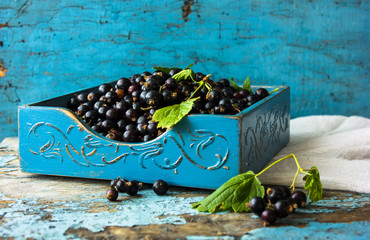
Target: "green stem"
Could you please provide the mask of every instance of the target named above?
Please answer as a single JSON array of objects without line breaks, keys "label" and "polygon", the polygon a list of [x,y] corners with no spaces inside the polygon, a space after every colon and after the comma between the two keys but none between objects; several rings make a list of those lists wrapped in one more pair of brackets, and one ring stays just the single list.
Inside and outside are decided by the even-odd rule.
[{"label": "green stem", "polygon": [[208,79],[209,79],[210,75],[210,74],[206,76],[199,82],[199,86],[197,88],[188,99],[188,100],[191,99],[192,99],[192,98],[197,91],[206,84]]},{"label": "green stem", "polygon": [[254,176],[257,177],[263,173],[276,164],[282,161],[292,157],[294,159],[297,166],[297,171],[294,178],[292,183],[290,187],[291,188],[292,188],[294,192],[295,184],[295,183],[297,179],[299,172],[304,173],[302,174],[311,175],[307,172],[304,171],[307,169],[303,169],[300,165],[295,155],[294,154],[290,154],[286,156],[277,160],[265,168],[257,174]]},{"label": "green stem", "polygon": [[270,94],[279,90],[279,88],[277,88],[273,90],[268,93]]}]

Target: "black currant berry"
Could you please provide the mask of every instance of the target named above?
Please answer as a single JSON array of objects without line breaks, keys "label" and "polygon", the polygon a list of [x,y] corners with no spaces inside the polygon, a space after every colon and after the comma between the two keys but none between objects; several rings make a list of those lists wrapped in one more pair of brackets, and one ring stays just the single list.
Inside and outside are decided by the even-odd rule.
[{"label": "black currant berry", "polygon": [[220,113],[223,114],[227,114],[231,112],[232,108],[232,104],[230,99],[228,98],[224,98],[220,100],[218,104],[220,108]]},{"label": "black currant berry", "polygon": [[140,88],[138,85],[133,84],[131,85],[130,85],[127,91],[130,96],[134,91],[141,89]]},{"label": "black currant berry", "polygon": [[117,102],[114,107],[115,108],[121,111],[121,113],[123,113],[129,109],[131,104],[124,100],[120,100],[122,101]]},{"label": "black currant berry", "polygon": [[126,192],[128,194],[132,196],[136,195],[138,192],[140,187],[139,186],[139,185],[137,181],[131,181],[126,184],[128,188]]},{"label": "black currant berry", "polygon": [[170,70],[169,74],[171,77],[176,74],[180,72],[181,71],[183,70],[180,68],[174,68]]},{"label": "black currant berry", "polygon": [[260,100],[268,96],[269,95],[268,91],[264,88],[260,88],[256,90],[255,94],[259,100]]},{"label": "black currant berry", "polygon": [[83,105],[78,106],[77,111],[77,115],[81,117],[85,115],[88,110],[89,112],[90,108],[86,105],[81,104]]},{"label": "black currant berry", "polygon": [[116,187],[117,184],[120,179],[119,177],[110,181],[110,187],[112,188]]},{"label": "black currant berry", "polygon": [[117,125],[116,123],[118,129],[121,130],[125,130],[126,126],[126,123],[124,119],[119,119],[121,120],[117,121]]},{"label": "black currant berry", "polygon": [[260,218],[264,221],[264,226],[267,226],[272,224],[277,220],[277,216],[275,212],[273,210],[269,209],[265,209],[261,214]]},{"label": "black currant berry", "polygon": [[127,192],[128,188],[127,184],[128,182],[127,180],[123,179],[119,179],[116,184],[116,189],[121,193],[123,193]]},{"label": "black currant berry", "polygon": [[195,75],[196,82],[197,81],[203,80],[204,77],[206,77],[206,75],[200,72],[197,72]]},{"label": "black currant berry", "polygon": [[107,106],[106,102],[104,101],[100,101],[100,100],[96,102],[95,102],[93,107],[96,111],[97,110],[101,107],[103,106]]},{"label": "black currant berry", "polygon": [[86,123],[90,125],[96,123],[98,121],[99,115],[98,111],[94,109],[92,110],[90,110],[85,113],[85,115],[84,119]]},{"label": "black currant berry", "polygon": [[107,110],[105,115],[106,119],[109,119],[113,121],[118,121],[121,115],[119,110],[115,108],[111,108]]},{"label": "black currant berry", "polygon": [[260,216],[263,211],[265,210],[266,206],[266,204],[263,198],[256,196],[251,199],[248,205],[249,205],[250,210],[255,214],[259,216]]},{"label": "black currant berry", "polygon": [[143,141],[146,142],[154,139],[155,137],[154,136],[150,134],[147,134],[143,136]]},{"label": "black currant berry", "polygon": [[76,96],[77,100],[80,104],[83,103],[87,102],[88,100],[87,96],[89,95],[86,93],[81,93]]},{"label": "black currant berry", "polygon": [[106,193],[106,198],[110,201],[116,201],[118,197],[118,191],[116,189],[112,188],[110,188]]},{"label": "black currant berry", "polygon": [[167,89],[172,90],[172,91],[178,88],[178,82],[173,78],[169,78],[165,81],[164,85],[165,85]]},{"label": "black currant berry", "polygon": [[158,132],[157,125],[159,124],[156,122],[149,122],[147,127],[147,131],[148,133],[154,135],[155,137]]},{"label": "black currant berry", "polygon": [[220,79],[217,83],[216,82],[217,86],[221,88],[228,87],[230,86],[230,83],[228,79]]},{"label": "black currant berry", "polygon": [[266,191],[266,196],[269,202],[271,202],[273,204],[277,202],[279,200],[284,199],[284,193],[280,187],[268,187]]},{"label": "black currant berry", "polygon": [[136,112],[138,111],[132,108],[128,109],[125,113],[125,116],[129,123],[130,122],[136,122],[136,121],[139,116],[138,112]]},{"label": "black currant berry", "polygon": [[76,96],[72,96],[74,97],[69,98],[67,102],[67,107],[72,110],[74,110],[72,111],[76,110],[79,105],[79,103]]},{"label": "black currant berry", "polygon": [[94,103],[98,101],[100,99],[101,95],[99,92],[93,91],[94,92],[90,92],[87,96],[87,100],[90,101],[94,102]]},{"label": "black currant berry", "polygon": [[287,200],[281,199],[283,200],[278,200],[275,204],[275,211],[278,217],[282,218],[286,217],[290,214],[294,212],[294,208],[292,204]]},{"label": "black currant berry", "polygon": [[107,111],[111,109],[109,106],[105,105],[101,106],[98,110],[98,113],[101,118],[105,119]]},{"label": "black currant berry", "polygon": [[105,99],[108,104],[115,104],[118,99],[117,93],[114,91],[110,91],[108,92],[104,95],[104,97]]},{"label": "black currant berry", "polygon": [[123,89],[123,90],[127,91],[128,88],[131,84],[130,80],[127,78],[119,78],[121,79],[117,80],[115,87],[119,89]]},{"label": "black currant berry", "polygon": [[301,191],[296,191],[292,193],[289,199],[289,201],[293,203],[294,208],[297,208],[304,207],[306,203],[307,199],[307,197],[305,193]]},{"label": "black currant berry", "polygon": [[207,100],[212,102],[217,103],[222,99],[222,92],[218,90],[212,90],[207,94],[206,98]]},{"label": "black currant berry", "polygon": [[153,187],[152,188],[154,192],[158,195],[165,195],[167,192],[169,188],[168,184],[163,180],[158,180],[153,183]]},{"label": "black currant berry", "polygon": [[136,142],[137,140],[137,132],[134,130],[126,130],[123,134],[123,138],[124,142]]},{"label": "black currant berry", "polygon": [[106,94],[108,92],[112,90],[110,89],[113,89],[111,85],[109,84],[103,84],[99,86],[98,91],[99,92],[102,94]]},{"label": "black currant berry", "polygon": [[148,105],[149,106],[154,106],[154,107],[159,105],[160,100],[160,96],[159,91],[155,90],[150,90],[145,96],[146,102]]}]

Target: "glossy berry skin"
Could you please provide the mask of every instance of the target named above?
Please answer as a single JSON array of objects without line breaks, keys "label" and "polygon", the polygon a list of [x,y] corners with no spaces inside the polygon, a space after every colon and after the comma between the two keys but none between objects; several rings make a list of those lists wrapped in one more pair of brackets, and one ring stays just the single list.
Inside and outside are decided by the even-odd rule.
[{"label": "glossy berry skin", "polygon": [[268,96],[269,95],[268,91],[264,88],[260,88],[256,90],[255,94],[259,100],[260,100]]},{"label": "glossy berry skin", "polygon": [[293,203],[294,208],[299,208],[305,206],[307,199],[307,197],[305,193],[301,191],[296,191],[292,193],[289,199],[290,202]]},{"label": "glossy berry skin", "polygon": [[87,100],[90,101],[94,102],[94,103],[98,101],[100,99],[101,95],[99,92],[93,91],[94,92],[90,92],[87,96]]},{"label": "glossy berry skin", "polygon": [[128,123],[129,122],[136,122],[136,121],[139,116],[138,112],[136,112],[138,111],[132,108],[128,109],[125,113],[125,117]]},{"label": "glossy berry skin", "polygon": [[140,187],[137,181],[131,181],[126,184],[128,188],[126,192],[128,194],[132,196],[136,195],[138,192]]},{"label": "glossy berry skin", "polygon": [[178,88],[178,82],[173,78],[168,78],[165,82],[164,84],[168,90],[172,90],[172,91]]},{"label": "glossy berry skin", "polygon": [[86,93],[81,93],[76,96],[77,100],[80,104],[83,103],[87,102],[88,100],[87,96],[89,95]]},{"label": "glossy berry skin", "polygon": [[137,140],[137,132],[134,130],[126,130],[123,134],[123,140],[126,142],[136,142]]},{"label": "glossy berry skin", "polygon": [[282,218],[286,217],[290,214],[294,212],[294,208],[292,204],[287,200],[283,200],[285,199],[281,200],[278,200],[275,204],[275,211],[278,217]]},{"label": "glossy berry skin", "polygon": [[217,90],[213,90],[209,92],[206,97],[208,101],[214,102],[216,103],[217,101],[217,103],[221,100],[223,96],[221,91]]},{"label": "glossy berry skin", "polygon": [[169,188],[168,183],[163,180],[158,180],[153,183],[153,187],[152,188],[154,192],[158,195],[165,195],[167,192]]},{"label": "glossy berry skin", "polygon": [[269,187],[271,188],[267,188],[266,192],[266,196],[269,202],[271,202],[273,204],[277,202],[279,200],[284,199],[284,193],[280,187]]},{"label": "glossy berry skin", "polygon": [[110,181],[110,187],[112,188],[116,187],[117,183],[120,181],[120,178],[117,178]]},{"label": "glossy berry skin", "polygon": [[85,119],[84,117],[85,122],[89,124],[89,125],[93,124],[97,122],[99,117],[99,114],[97,110],[93,109],[94,110],[90,110],[85,113]]},{"label": "glossy berry skin", "polygon": [[264,226],[267,226],[272,224],[277,220],[277,216],[275,212],[273,210],[269,209],[265,209],[261,214],[260,218],[264,221]]},{"label": "glossy berry skin", "polygon": [[130,80],[127,78],[119,78],[121,79],[117,80],[115,87],[119,89],[123,89],[123,90],[127,91],[128,88],[131,84]]},{"label": "glossy berry skin", "polygon": [[254,197],[250,200],[249,205],[251,212],[252,212],[257,215],[260,216],[263,211],[265,210],[266,206],[266,204],[263,198],[257,196],[255,197]]},{"label": "glossy berry skin", "polygon": [[112,86],[109,84],[103,84],[99,86],[98,91],[99,92],[102,94],[106,94],[108,92],[112,89]]},{"label": "glossy berry skin", "polygon": [[111,119],[109,120],[115,121],[119,120],[119,119],[121,115],[120,116],[120,111],[118,109],[114,108],[111,108],[107,110],[105,115],[106,119]]},{"label": "glossy berry skin", "polygon": [[90,110],[90,109],[87,105],[83,105],[83,104],[79,106],[78,105],[77,111],[77,115],[79,116],[83,116],[87,113],[86,112]]},{"label": "glossy berry skin", "polygon": [[169,74],[171,77],[176,74],[180,72],[181,71],[183,70],[180,68],[174,68],[170,70],[169,73]]},{"label": "glossy berry skin", "polygon": [[121,193],[123,193],[127,192],[128,188],[127,184],[128,182],[127,180],[123,179],[119,179],[116,184],[116,189]]},{"label": "glossy berry skin", "polygon": [[110,201],[116,201],[118,197],[118,191],[116,189],[113,188],[109,189],[106,193],[106,198]]}]

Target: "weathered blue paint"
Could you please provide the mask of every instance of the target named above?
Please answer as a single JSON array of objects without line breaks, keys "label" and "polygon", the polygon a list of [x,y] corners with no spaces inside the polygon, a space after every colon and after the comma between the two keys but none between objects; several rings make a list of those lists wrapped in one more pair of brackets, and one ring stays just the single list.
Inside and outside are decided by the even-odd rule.
[{"label": "weathered blue paint", "polygon": [[244,240],[267,239],[279,239],[283,236],[284,239],[292,240],[299,239],[325,239],[346,240],[350,239],[357,240],[366,240],[370,239],[370,223],[368,222],[335,223],[325,223],[311,222],[304,228],[291,226],[275,228],[271,227],[267,228],[257,229],[250,231],[240,239]]},{"label": "weathered blue paint", "polygon": [[[114,141],[97,134],[71,111],[63,107],[70,95],[64,96],[35,104],[19,107],[19,133],[21,166],[23,171],[34,173],[101,179],[113,179],[119,176],[130,180],[134,179],[146,183],[152,183],[160,178],[172,185],[215,189],[237,174],[251,170],[256,172],[262,169],[289,141],[290,109],[290,93],[288,87],[279,87],[279,89],[257,103],[234,116],[226,115],[214,115],[192,114],[184,118],[175,126],[152,141],[141,143],[125,143]],[[269,92],[277,87],[265,87]]]},{"label": "weathered blue paint", "polygon": [[[80,239],[73,236],[66,236],[65,233],[69,228],[85,228],[93,232],[103,231],[106,226],[114,226],[131,227],[135,225],[164,224],[186,224],[186,221],[180,215],[187,214],[193,215],[198,214],[197,210],[190,207],[191,202],[199,201],[201,197],[192,197],[190,198],[166,196],[158,196],[151,190],[142,190],[140,193],[141,198],[133,198],[126,195],[119,198],[124,201],[111,202],[107,201],[104,194],[99,195],[83,192],[84,201],[71,201],[61,199],[57,202],[46,204],[32,198],[21,198],[17,199],[9,198],[0,193],[0,198],[4,201],[8,201],[12,202],[7,207],[0,209],[0,217],[5,216],[7,221],[1,224],[0,233],[1,237],[20,239],[31,238],[60,239]],[[87,211],[98,205],[109,205],[110,211]],[[173,190],[172,194],[179,194]],[[51,218],[45,219],[47,215]]]},{"label": "weathered blue paint", "polygon": [[21,1],[1,0],[0,5],[0,76],[6,74],[0,80],[0,138],[17,135],[17,106],[39,101],[114,80],[150,69],[154,65],[179,66],[184,67],[195,61],[194,70],[212,74],[216,80],[221,77],[234,78],[240,84],[248,74],[255,85],[286,85],[292,88],[292,117],[315,114],[337,114],[370,116],[367,98],[370,87],[369,74],[370,59],[369,38],[369,1],[354,0],[334,1],[321,0],[309,1],[237,1],[233,0],[219,1],[123,1],[115,0],[107,2],[82,0],[77,2],[72,0],[56,1],[27,0]]}]

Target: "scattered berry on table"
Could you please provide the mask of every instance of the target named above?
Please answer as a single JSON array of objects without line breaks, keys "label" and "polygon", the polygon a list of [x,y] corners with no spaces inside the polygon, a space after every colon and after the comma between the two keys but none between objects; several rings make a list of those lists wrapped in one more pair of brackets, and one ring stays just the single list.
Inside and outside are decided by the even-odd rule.
[{"label": "scattered berry on table", "polygon": [[111,201],[116,201],[118,197],[118,191],[116,189],[112,188],[110,188],[106,193],[106,198]]},{"label": "scattered berry on table", "polygon": [[158,195],[165,195],[169,189],[168,183],[163,180],[158,180],[153,183],[153,187],[152,188],[154,192]]}]

